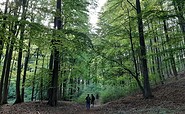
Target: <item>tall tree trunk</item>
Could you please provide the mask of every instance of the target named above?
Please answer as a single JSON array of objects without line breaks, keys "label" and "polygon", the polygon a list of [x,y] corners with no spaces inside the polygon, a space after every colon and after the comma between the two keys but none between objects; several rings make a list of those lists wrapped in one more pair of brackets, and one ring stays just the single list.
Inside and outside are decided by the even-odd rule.
[{"label": "tall tree trunk", "polygon": [[29,39],[28,47],[27,54],[25,58],[24,66],[24,70],[22,84],[22,90],[21,97],[23,103],[24,101],[24,95],[25,85],[26,77],[26,73],[28,65],[30,53],[30,41]]},{"label": "tall tree trunk", "polygon": [[[4,65],[1,77],[0,86],[0,103],[1,105],[2,96],[2,92],[4,91],[2,91],[4,80],[4,74],[6,66],[7,55],[9,46],[7,43],[6,54],[4,62]],[[1,61],[1,56],[3,52],[4,43],[3,40],[4,38],[1,37],[0,42],[0,59]],[[5,8],[4,13],[4,15],[7,14],[9,0],[6,0]],[[3,32],[5,29],[6,25],[7,24],[3,23],[2,30]],[[6,17],[2,19],[5,21],[6,19]]]},{"label": "tall tree trunk", "polygon": [[20,92],[20,84],[21,76],[22,62],[21,64],[22,60],[22,55],[23,41],[23,37],[24,31],[21,31],[20,42],[18,43],[20,43],[19,47],[20,45],[19,50],[18,59],[17,70],[16,85],[16,99],[14,103],[14,104],[22,102]]},{"label": "tall tree trunk", "polygon": [[[16,86],[16,99],[14,103],[14,104],[22,102],[20,90],[20,83],[21,77],[22,61],[22,55],[23,45],[24,37],[25,25],[26,24],[22,23],[20,25],[20,31],[21,29],[20,33],[19,48],[18,58],[17,71]],[[22,14],[21,21],[25,21],[26,19],[26,10],[27,0],[23,0],[21,4],[22,4]]]},{"label": "tall tree trunk", "polygon": [[65,78],[66,72],[65,65],[64,60],[65,62],[65,50],[63,50],[61,54],[61,63],[62,63],[60,67],[61,67],[61,75],[63,78],[61,86],[61,98],[62,100],[66,100],[65,95],[66,97],[66,93],[67,89],[66,91],[67,86],[66,81],[67,83],[67,79]]},{"label": "tall tree trunk", "polygon": [[[35,88],[35,79],[37,71],[38,61],[39,52],[39,48],[37,48],[36,51],[36,61],[35,66],[34,75],[32,83],[32,95],[31,100],[32,102],[34,98]],[[35,97],[36,97],[36,96],[35,95]]]},{"label": "tall tree trunk", "polygon": [[183,10],[185,5],[185,1],[183,0],[172,0],[174,7],[176,12],[180,27],[184,37],[184,41],[185,39],[185,22],[184,11]]},{"label": "tall tree trunk", "polygon": [[143,96],[145,97],[143,98],[151,98],[153,97],[150,86],[149,80],[148,69],[147,62],[146,53],[146,49],[144,35],[143,28],[142,15],[140,3],[140,0],[136,0],[137,15],[138,23],[139,36],[140,46],[141,55],[140,60],[141,58],[141,63],[142,69],[141,67],[142,74],[144,78],[144,92],[145,92]]},{"label": "tall tree trunk", "polygon": [[[72,75],[70,75],[69,84],[70,84],[69,91],[69,100],[72,100],[73,94],[73,86],[74,80],[72,76]],[[72,74],[72,70],[71,73]]]},{"label": "tall tree trunk", "polygon": [[[4,34],[3,34],[3,36],[0,38],[0,60],[1,60],[1,57],[3,53],[3,48],[4,48],[4,42],[3,40],[5,36],[4,36]],[[6,21],[7,17],[6,17],[6,14],[8,13],[8,4],[9,4],[9,0],[6,0],[6,3],[5,3],[5,8],[4,8],[4,16],[3,16],[3,21]],[[6,25],[5,22],[3,22],[3,24],[2,24],[2,33],[4,33],[6,29]],[[1,62],[1,61],[0,62]]]},{"label": "tall tree trunk", "polygon": [[63,82],[63,92],[62,90],[63,93],[62,94],[63,98],[62,98],[64,101],[68,99],[66,99],[67,87],[67,79],[64,79]]},{"label": "tall tree trunk", "polygon": [[[161,51],[158,49],[158,47],[156,47],[154,48],[155,51],[154,51],[157,54],[155,58],[156,61],[157,63],[157,70],[160,80],[161,84],[164,84],[164,78],[162,73],[162,69],[161,68],[162,68],[162,65],[160,60],[161,60],[161,57],[158,54]],[[158,41],[157,31],[156,33],[154,29],[153,23],[151,27],[152,28],[152,32],[154,37],[154,43],[157,44],[157,41]],[[152,23],[152,22],[151,22]]]},{"label": "tall tree trunk", "polygon": [[164,26],[164,30],[166,38],[166,42],[168,43],[168,47],[170,52],[169,51],[170,61],[172,68],[173,74],[177,80],[177,71],[175,61],[175,59],[173,55],[173,52],[171,51],[172,47],[170,43],[170,38],[169,40],[168,32],[167,25],[165,20],[163,20]]},{"label": "tall tree trunk", "polygon": [[57,94],[58,80],[58,71],[59,63],[58,65],[59,61],[59,51],[56,49],[54,49],[54,65],[53,72],[51,73],[53,73],[52,77],[51,88],[51,92],[49,98],[48,104],[51,106],[56,106],[57,104]]},{"label": "tall tree trunk", "polygon": [[13,55],[13,60],[11,64],[11,68],[10,72],[9,76],[10,74],[8,85],[9,88],[10,84],[12,75],[14,69],[15,57]]},{"label": "tall tree trunk", "polygon": [[[7,51],[7,60],[4,67],[6,68],[4,69],[3,67],[4,72],[3,70],[5,77],[4,75],[4,81],[3,92],[3,96],[1,102],[3,104],[7,104],[8,88],[8,84],[10,69],[12,57],[13,49],[15,41],[15,37],[17,37],[19,33],[19,29],[17,28],[18,24],[17,20],[16,22],[12,23],[12,28],[11,26],[10,30],[12,33],[9,47]],[[14,8],[14,16],[17,17],[18,5],[17,1],[16,3],[16,7],[17,6],[15,10]]]},{"label": "tall tree trunk", "polygon": [[[42,102],[43,98],[43,74],[40,78],[40,99]],[[43,55],[42,68],[43,70],[44,68],[44,64],[45,56]]]},{"label": "tall tree trunk", "polygon": [[7,67],[5,69],[5,75],[4,73],[5,77],[3,89],[3,97],[1,102],[3,103],[1,104],[7,104],[8,89],[8,85],[9,75],[11,63],[12,58],[13,48],[15,41],[14,37],[13,35],[11,42],[9,50],[7,55],[8,57],[7,56],[7,61],[6,66],[3,67]]},{"label": "tall tree trunk", "polygon": [[[53,63],[54,59],[53,50],[51,50],[50,58],[49,62],[49,66],[48,64],[49,68],[49,76],[52,77],[53,73],[52,71],[53,67],[53,65],[54,61]],[[48,88],[49,88],[48,91],[48,99],[50,99],[50,97],[52,93],[51,94],[52,90],[51,85],[51,81],[48,83],[50,84]],[[52,42],[53,44],[53,41]],[[49,102],[48,103],[49,105]]]},{"label": "tall tree trunk", "polygon": [[7,60],[9,56],[8,57],[9,51],[9,44],[7,44],[6,48],[6,52],[4,62],[2,73],[1,78],[0,92],[0,102],[2,102],[2,100],[3,88],[5,75],[7,64],[8,61]]},{"label": "tall tree trunk", "polygon": [[[51,106],[56,106],[57,104],[57,91],[58,87],[57,89],[58,85],[58,76],[59,70],[58,72],[59,68],[59,51],[56,46],[56,45],[58,41],[54,41],[53,49],[54,51],[54,56],[53,60],[54,58],[53,64],[54,62],[53,67],[51,87],[51,90],[48,103]],[[55,18],[55,24],[58,30],[62,29],[62,25],[61,14],[61,6],[62,2],[61,0],[57,0],[57,7],[56,5],[57,9],[56,10],[57,14]]]},{"label": "tall tree trunk", "polygon": [[144,89],[142,85],[140,80],[139,79],[139,75],[138,71],[136,58],[135,55],[134,47],[132,37],[132,31],[131,24],[130,13],[128,9],[127,8],[127,12],[129,17],[129,36],[132,53],[132,56],[135,70],[135,74],[134,78],[136,81],[139,87],[143,94],[144,96]]}]

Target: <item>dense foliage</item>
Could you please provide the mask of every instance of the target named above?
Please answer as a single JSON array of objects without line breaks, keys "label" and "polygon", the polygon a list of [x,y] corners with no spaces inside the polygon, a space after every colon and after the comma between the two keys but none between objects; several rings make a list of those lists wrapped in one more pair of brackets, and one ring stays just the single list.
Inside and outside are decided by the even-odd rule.
[{"label": "dense foliage", "polygon": [[[91,93],[100,95],[102,103],[119,98],[140,89],[142,91],[145,98],[149,98],[153,95],[150,91],[150,85],[163,84],[167,78],[174,77],[177,79],[178,72],[183,71],[185,67],[184,64],[185,20],[185,1],[181,0],[108,0],[99,14],[99,21],[96,28],[93,28],[89,22],[89,12],[88,8],[93,8],[97,5],[95,0],[61,0],[61,7],[55,6],[60,1],[46,0],[6,0],[0,4],[1,8],[0,13],[0,45],[1,67],[0,97],[1,105],[16,99],[15,103],[26,101],[41,100],[50,100],[52,91],[57,95],[57,100],[75,100],[80,102],[84,102],[86,94]],[[55,78],[54,75],[58,75],[57,79],[56,88],[52,84]],[[57,67],[54,66],[57,59]],[[59,52],[57,57],[55,52]]]}]

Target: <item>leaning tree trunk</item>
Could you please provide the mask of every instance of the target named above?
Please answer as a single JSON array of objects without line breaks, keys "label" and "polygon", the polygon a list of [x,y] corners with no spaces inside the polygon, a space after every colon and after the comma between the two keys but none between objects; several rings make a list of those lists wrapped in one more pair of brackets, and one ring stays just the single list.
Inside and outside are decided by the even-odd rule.
[{"label": "leaning tree trunk", "polygon": [[144,98],[151,98],[153,97],[150,86],[149,79],[148,69],[147,62],[146,53],[146,49],[144,37],[143,27],[142,16],[141,14],[143,13],[141,11],[140,0],[136,0],[137,16],[138,22],[139,38],[140,45],[140,49],[141,53],[140,51],[141,57],[140,56],[141,62],[141,71],[144,78]]}]

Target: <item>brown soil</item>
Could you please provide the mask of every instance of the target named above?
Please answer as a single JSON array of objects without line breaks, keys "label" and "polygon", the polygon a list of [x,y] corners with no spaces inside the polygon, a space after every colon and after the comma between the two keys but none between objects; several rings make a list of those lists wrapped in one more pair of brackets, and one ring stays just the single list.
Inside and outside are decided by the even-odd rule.
[{"label": "brown soil", "polygon": [[163,85],[161,85],[156,87],[152,90],[153,94],[155,97],[152,99],[143,99],[141,94],[137,94],[130,96],[114,101],[101,105],[96,106],[91,108],[90,110],[86,110],[85,105],[81,105],[76,103],[68,102],[59,102],[58,106],[56,107],[51,107],[47,105],[47,102],[30,102],[13,105],[4,105],[0,107],[0,113],[3,114],[167,114],[185,114],[185,78],[183,77],[182,77],[178,80],[172,81]]}]

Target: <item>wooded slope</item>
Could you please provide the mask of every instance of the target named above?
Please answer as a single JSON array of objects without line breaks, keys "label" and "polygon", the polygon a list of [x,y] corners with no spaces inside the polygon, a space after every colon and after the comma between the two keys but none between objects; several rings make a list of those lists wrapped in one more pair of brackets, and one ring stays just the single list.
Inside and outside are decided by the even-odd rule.
[{"label": "wooded slope", "polygon": [[30,102],[13,105],[3,105],[0,109],[0,113],[3,114],[29,114],[27,113],[34,114],[73,114],[87,114],[85,113],[92,114],[121,114],[125,114],[123,113],[130,114],[135,114],[144,113],[148,114],[165,113],[176,113],[181,114],[185,113],[185,103],[184,105],[185,99],[185,79],[184,74],[181,74],[181,76],[179,80],[175,80],[171,79],[168,83],[153,88],[152,90],[155,97],[152,99],[143,99],[142,94],[138,93],[126,97],[121,99],[104,104],[100,106],[96,106],[88,111],[86,110],[85,105],[86,104],[82,105],[76,103],[68,102],[60,102],[58,106],[56,107],[51,107],[46,104],[48,102]]}]

